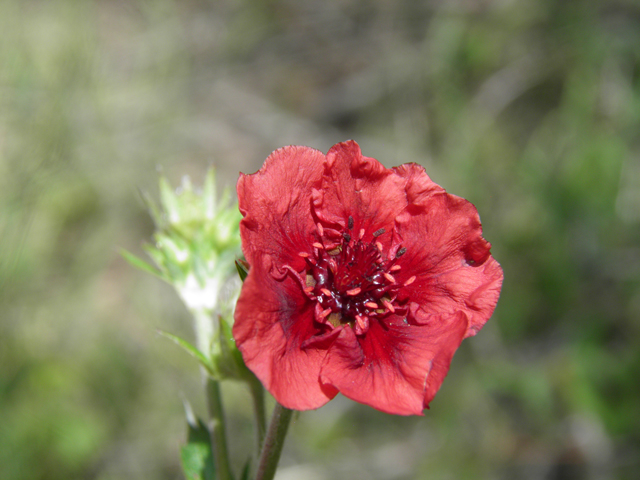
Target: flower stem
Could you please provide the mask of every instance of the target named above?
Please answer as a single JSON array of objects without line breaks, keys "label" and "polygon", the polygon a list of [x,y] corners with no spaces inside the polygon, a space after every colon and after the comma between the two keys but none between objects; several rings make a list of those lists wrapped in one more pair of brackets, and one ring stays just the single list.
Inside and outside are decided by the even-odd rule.
[{"label": "flower stem", "polygon": [[262,451],[255,480],[273,480],[276,471],[293,411],[284,407],[277,402],[273,411],[272,417]]},{"label": "flower stem", "polygon": [[256,433],[256,458],[260,455],[260,451],[262,447],[264,440],[266,428],[266,416],[264,402],[264,388],[258,379],[254,376],[248,381],[253,403],[254,416]]},{"label": "flower stem", "polygon": [[219,382],[207,376],[206,383],[206,397],[210,423],[209,428],[211,438],[212,450],[215,465],[219,480],[232,480],[232,475],[230,467],[229,456],[227,446],[225,428],[223,407],[220,392]]}]

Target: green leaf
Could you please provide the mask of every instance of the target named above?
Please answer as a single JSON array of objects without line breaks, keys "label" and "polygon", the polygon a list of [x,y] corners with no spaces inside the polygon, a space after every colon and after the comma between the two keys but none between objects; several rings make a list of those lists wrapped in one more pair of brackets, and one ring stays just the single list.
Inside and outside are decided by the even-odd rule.
[{"label": "green leaf", "polygon": [[240,480],[249,480],[249,476],[251,471],[251,458],[249,458],[246,462],[244,467],[241,473]]},{"label": "green leaf", "polygon": [[120,249],[120,253],[127,262],[133,266],[153,275],[163,280],[167,281],[167,278],[158,270],[140,258],[124,249]]},{"label": "green leaf", "polygon": [[166,178],[162,175],[159,182],[161,202],[168,217],[168,221],[170,224],[180,222],[180,209],[177,197]]},{"label": "green leaf", "polygon": [[202,420],[198,418],[195,425],[188,422],[188,443],[182,447],[180,455],[183,471],[187,480],[215,480],[216,477],[209,432]]},{"label": "green leaf", "polygon": [[190,355],[196,359],[207,371],[211,375],[213,375],[213,368],[208,358],[197,348],[187,341],[179,337],[163,331],[159,330],[158,329],[158,333],[166,338],[168,338],[181,347]]},{"label": "green leaf", "polygon": [[242,282],[244,282],[244,281],[248,275],[250,266],[249,265],[245,260],[241,259],[237,259],[235,262],[236,268],[240,277]]}]

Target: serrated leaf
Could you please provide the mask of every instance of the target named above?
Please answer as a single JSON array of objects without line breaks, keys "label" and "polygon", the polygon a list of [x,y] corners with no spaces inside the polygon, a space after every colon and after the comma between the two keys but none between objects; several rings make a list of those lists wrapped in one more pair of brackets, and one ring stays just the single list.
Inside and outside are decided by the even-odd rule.
[{"label": "serrated leaf", "polygon": [[193,345],[187,341],[179,337],[163,331],[159,330],[158,331],[159,334],[171,340],[178,345],[184,349],[187,353],[193,357],[207,370],[209,374],[213,375],[213,369],[209,360],[202,352]]},{"label": "serrated leaf", "polygon": [[216,480],[215,467],[212,452],[209,432],[202,420],[198,418],[196,426],[188,422],[188,443],[181,448],[181,460],[183,471],[187,480]]},{"label": "serrated leaf", "polygon": [[140,258],[124,249],[121,249],[119,253],[120,253],[127,262],[131,265],[155,276],[163,280],[167,280],[163,273],[158,270]]}]

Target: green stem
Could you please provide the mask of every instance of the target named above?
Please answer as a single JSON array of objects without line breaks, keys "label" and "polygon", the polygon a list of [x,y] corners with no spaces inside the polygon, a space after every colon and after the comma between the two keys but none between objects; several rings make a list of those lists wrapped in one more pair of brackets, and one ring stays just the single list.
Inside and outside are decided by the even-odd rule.
[{"label": "green stem", "polygon": [[255,480],[273,480],[278,464],[293,411],[284,407],[276,402],[273,412],[271,421],[261,454],[258,469]]},{"label": "green stem", "polygon": [[256,435],[256,458],[260,455],[260,451],[262,447],[264,440],[266,428],[266,416],[264,402],[264,388],[258,379],[254,375],[249,382],[249,387],[252,395]]},{"label": "green stem", "polygon": [[209,430],[211,438],[212,449],[218,480],[233,480],[231,471],[227,446],[225,428],[223,407],[220,392],[219,382],[207,376],[206,385],[206,396],[210,423],[209,424]]}]

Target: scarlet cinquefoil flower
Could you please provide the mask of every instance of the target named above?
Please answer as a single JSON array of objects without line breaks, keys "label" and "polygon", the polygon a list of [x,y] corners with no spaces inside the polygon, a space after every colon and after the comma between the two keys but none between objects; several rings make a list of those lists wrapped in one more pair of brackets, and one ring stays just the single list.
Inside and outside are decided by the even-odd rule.
[{"label": "scarlet cinquefoil flower", "polygon": [[276,150],[255,175],[241,175],[237,187],[240,210],[244,217],[240,226],[244,254],[251,267],[237,303],[233,333],[247,365],[281,404],[291,409],[304,410],[320,407],[340,392],[347,397],[391,414],[421,414],[435,395],[447,373],[453,355],[463,339],[476,334],[492,314],[499,296],[503,275],[499,265],[490,254],[490,245],[483,237],[476,208],[466,200],[450,194],[430,180],[422,167],[412,163],[386,170],[377,160],[363,156],[357,143],[350,141],[334,145],[326,155],[309,147],[291,146]]}]

